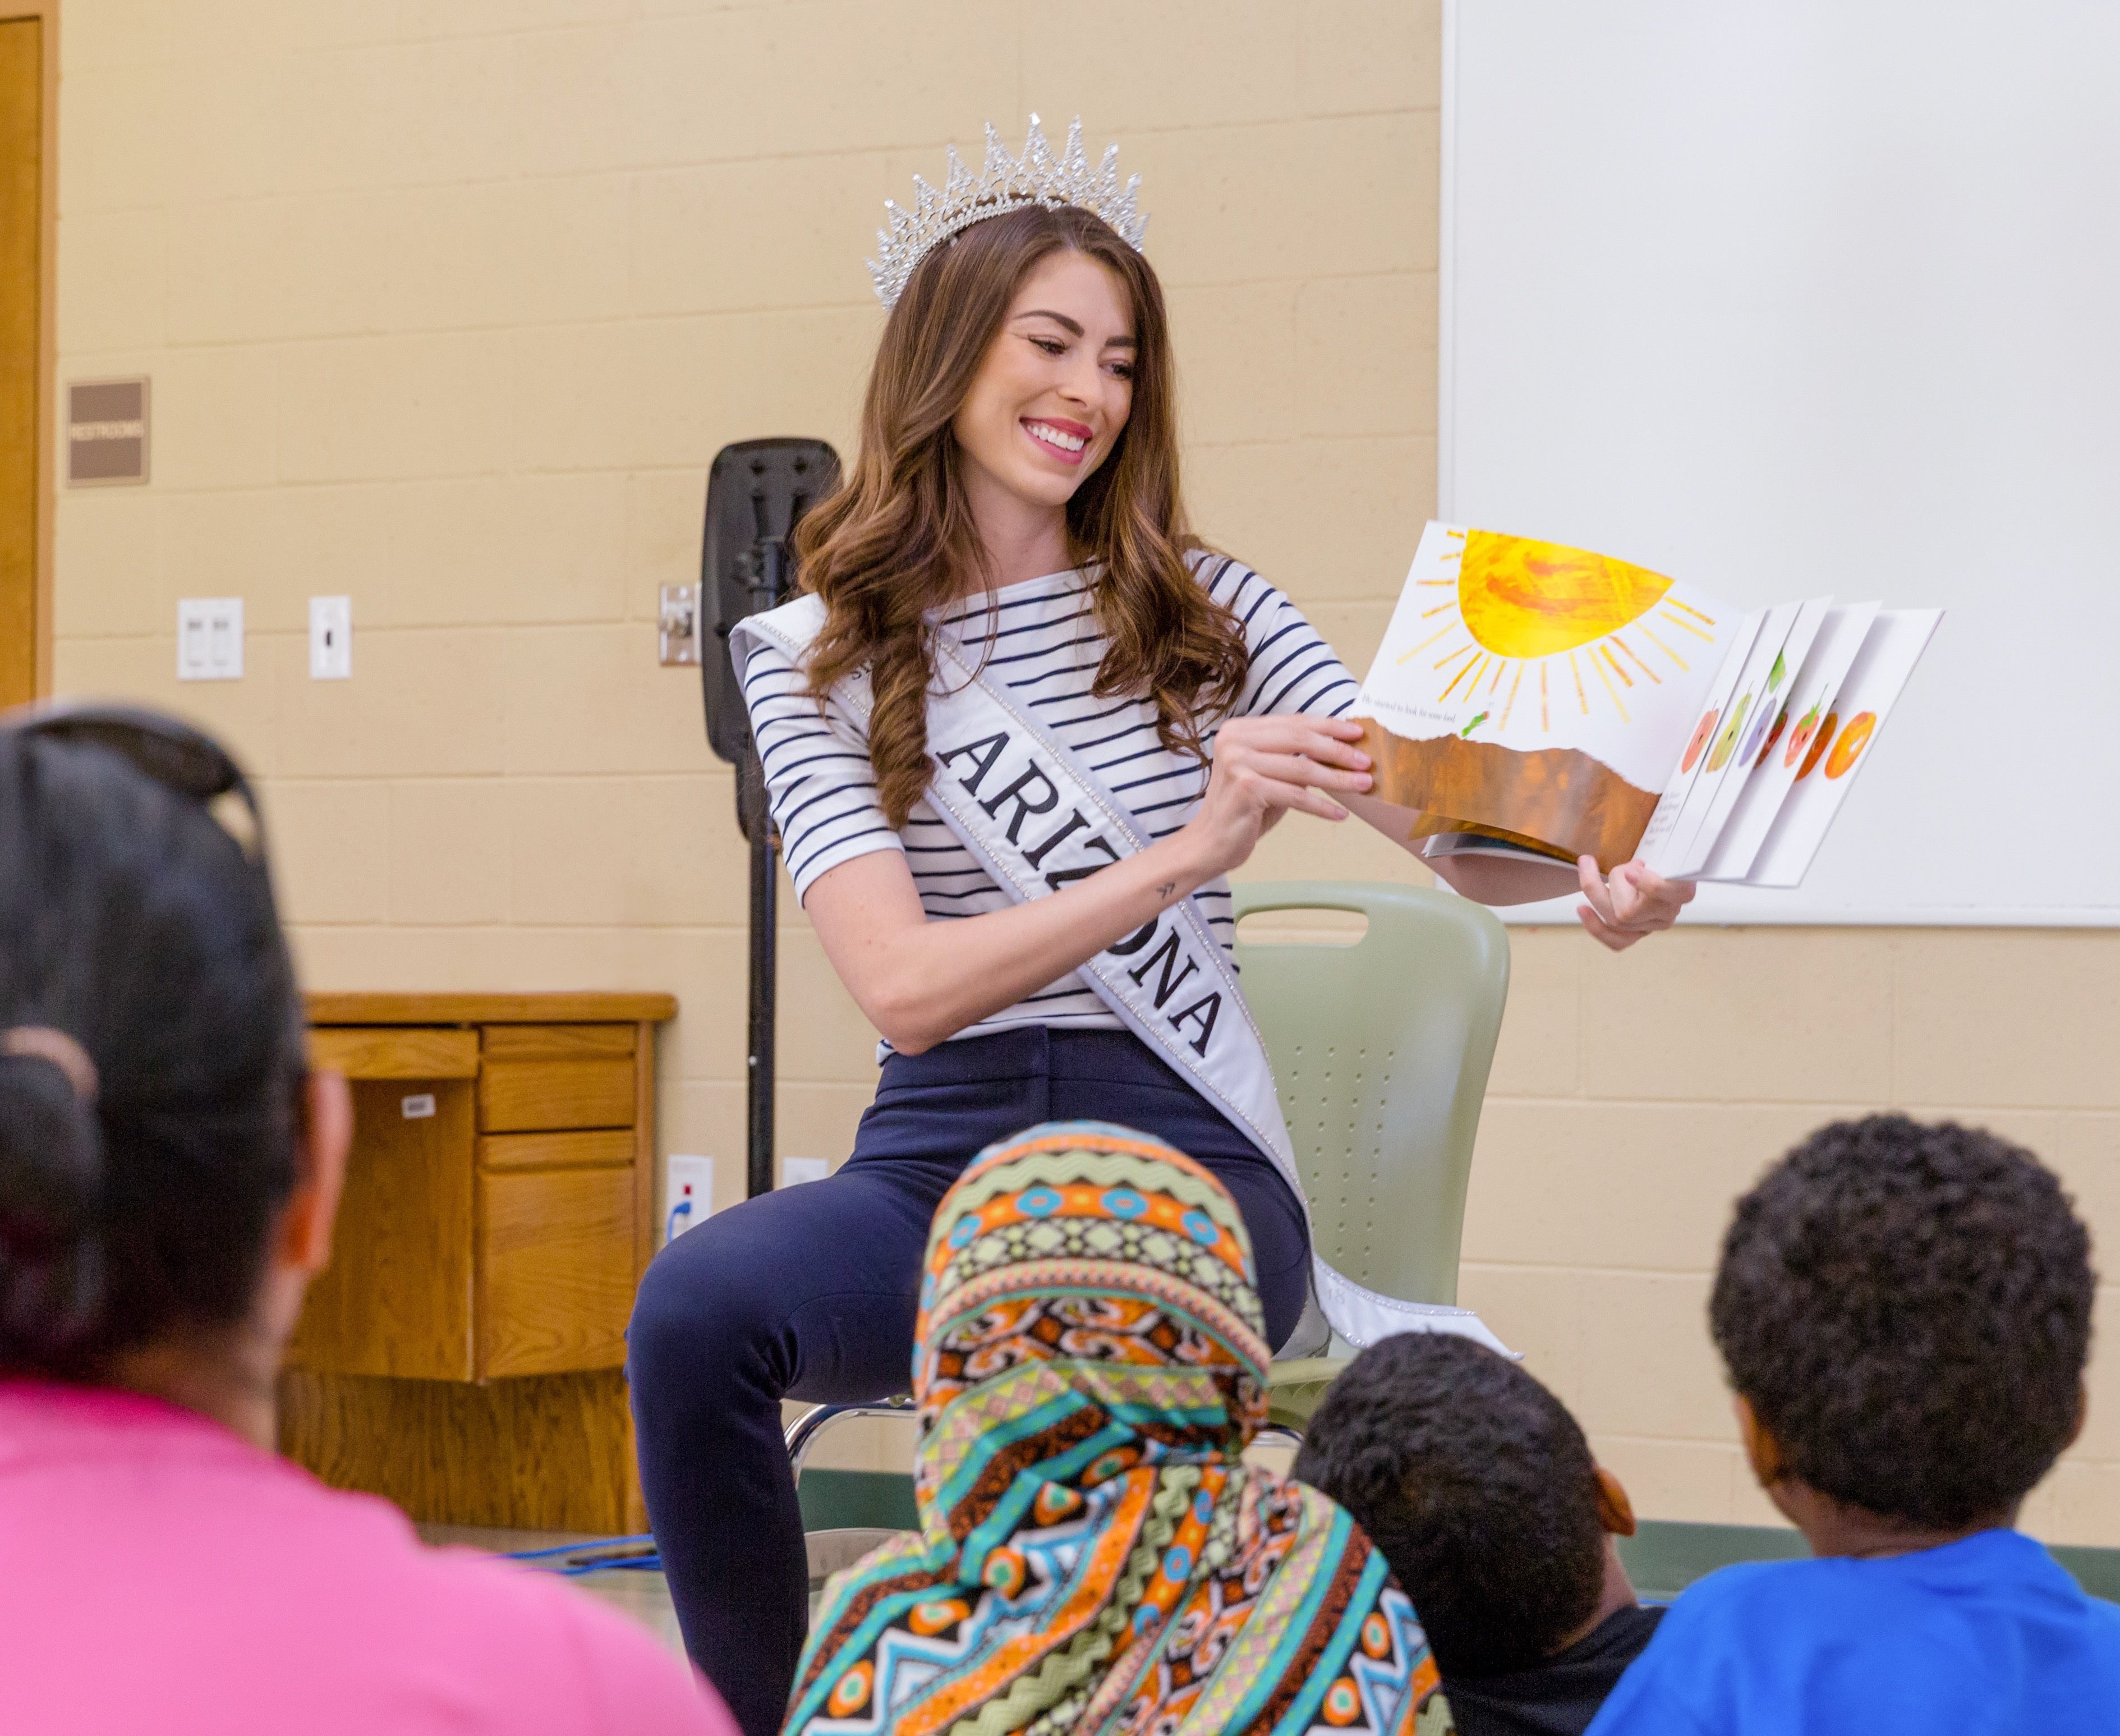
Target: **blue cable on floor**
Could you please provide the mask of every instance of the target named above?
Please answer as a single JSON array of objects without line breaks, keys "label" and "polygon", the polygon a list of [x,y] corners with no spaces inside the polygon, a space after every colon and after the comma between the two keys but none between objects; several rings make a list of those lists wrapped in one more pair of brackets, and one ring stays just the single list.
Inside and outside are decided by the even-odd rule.
[{"label": "blue cable on floor", "polygon": [[[556,1557],[583,1557],[655,1541],[651,1533],[637,1535],[611,1538],[503,1554],[501,1559],[528,1562],[543,1561]],[[622,1570],[661,1571],[659,1552],[611,1560],[590,1560],[551,1569],[563,1576],[574,1577],[602,1571]]]}]

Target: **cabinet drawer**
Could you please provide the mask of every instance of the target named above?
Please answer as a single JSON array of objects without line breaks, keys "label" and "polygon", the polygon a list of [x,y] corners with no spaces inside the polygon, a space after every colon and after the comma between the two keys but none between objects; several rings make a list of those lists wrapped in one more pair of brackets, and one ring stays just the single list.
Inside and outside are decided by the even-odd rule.
[{"label": "cabinet drawer", "polygon": [[483,1137],[478,1140],[478,1162],[486,1171],[521,1171],[630,1165],[635,1161],[635,1133],[630,1129],[513,1133]]},{"label": "cabinet drawer", "polygon": [[477,1177],[478,1220],[477,1329],[480,1378],[579,1371],[623,1365],[624,1332],[634,1294],[635,1175],[630,1167],[583,1170],[483,1173]]},{"label": "cabinet drawer", "polygon": [[629,1024],[570,1024],[564,1025],[495,1025],[484,1027],[485,1054],[489,1060],[580,1060],[632,1058],[636,1050],[636,1027]]},{"label": "cabinet drawer", "polygon": [[636,1083],[635,1063],[631,1059],[501,1061],[489,1059],[479,1078],[481,1129],[488,1133],[630,1127],[635,1120]]},{"label": "cabinet drawer", "polygon": [[340,1072],[351,1080],[411,1079],[471,1079],[479,1069],[479,1039],[477,1032],[463,1030],[375,1027],[314,1028],[309,1034],[310,1064],[318,1069]]}]

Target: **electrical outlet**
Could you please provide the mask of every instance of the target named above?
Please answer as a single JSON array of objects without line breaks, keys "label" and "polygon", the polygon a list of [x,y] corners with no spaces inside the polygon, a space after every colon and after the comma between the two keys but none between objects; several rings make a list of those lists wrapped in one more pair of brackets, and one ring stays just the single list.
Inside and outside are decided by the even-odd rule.
[{"label": "electrical outlet", "polygon": [[786,1187],[825,1180],[831,1171],[827,1160],[816,1157],[788,1157],[781,1160],[781,1186]]},{"label": "electrical outlet", "polygon": [[714,1211],[714,1160],[711,1156],[672,1154],[667,1158],[666,1243],[703,1222]]},{"label": "electrical outlet", "polygon": [[244,673],[244,601],[239,598],[181,599],[178,606],[178,679],[182,680],[240,680]]},{"label": "electrical outlet", "polygon": [[351,598],[346,596],[313,597],[309,601],[309,675],[313,680],[351,679]]}]

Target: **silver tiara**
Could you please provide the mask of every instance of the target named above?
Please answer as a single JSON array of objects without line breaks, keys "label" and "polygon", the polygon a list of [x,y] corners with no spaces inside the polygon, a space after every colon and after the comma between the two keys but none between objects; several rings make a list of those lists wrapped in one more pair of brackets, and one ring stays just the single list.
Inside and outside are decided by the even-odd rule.
[{"label": "silver tiara", "polygon": [[867,261],[879,299],[887,310],[894,305],[919,263],[935,246],[980,221],[1032,206],[1082,207],[1100,217],[1138,252],[1148,217],[1135,209],[1138,174],[1120,188],[1116,172],[1117,144],[1109,146],[1100,165],[1092,171],[1082,148],[1080,117],[1071,124],[1063,151],[1057,157],[1042,133],[1039,119],[1034,112],[1021,158],[1012,158],[993,123],[987,123],[985,164],[976,179],[951,146],[945,184],[940,192],[922,178],[915,176],[916,202],[909,212],[893,201],[886,201],[890,226],[877,232],[880,258]]}]

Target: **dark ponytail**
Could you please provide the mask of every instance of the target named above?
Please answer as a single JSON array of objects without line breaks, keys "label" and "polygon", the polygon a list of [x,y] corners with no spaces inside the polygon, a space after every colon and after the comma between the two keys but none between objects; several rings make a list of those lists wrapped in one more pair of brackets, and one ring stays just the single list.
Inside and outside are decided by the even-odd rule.
[{"label": "dark ponytail", "polygon": [[265,870],[199,802],[162,787],[109,748],[0,731],[0,1371],[91,1379],[102,1358],[184,1327],[229,1324],[246,1315],[262,1278],[270,1226],[295,1184],[302,1040],[299,999]]},{"label": "dark ponytail", "polygon": [[44,1054],[0,1053],[0,1367],[18,1360],[38,1364],[61,1356],[91,1329],[102,1297],[102,1254],[92,1232],[102,1194],[102,1140],[95,1110],[61,1065]]}]

